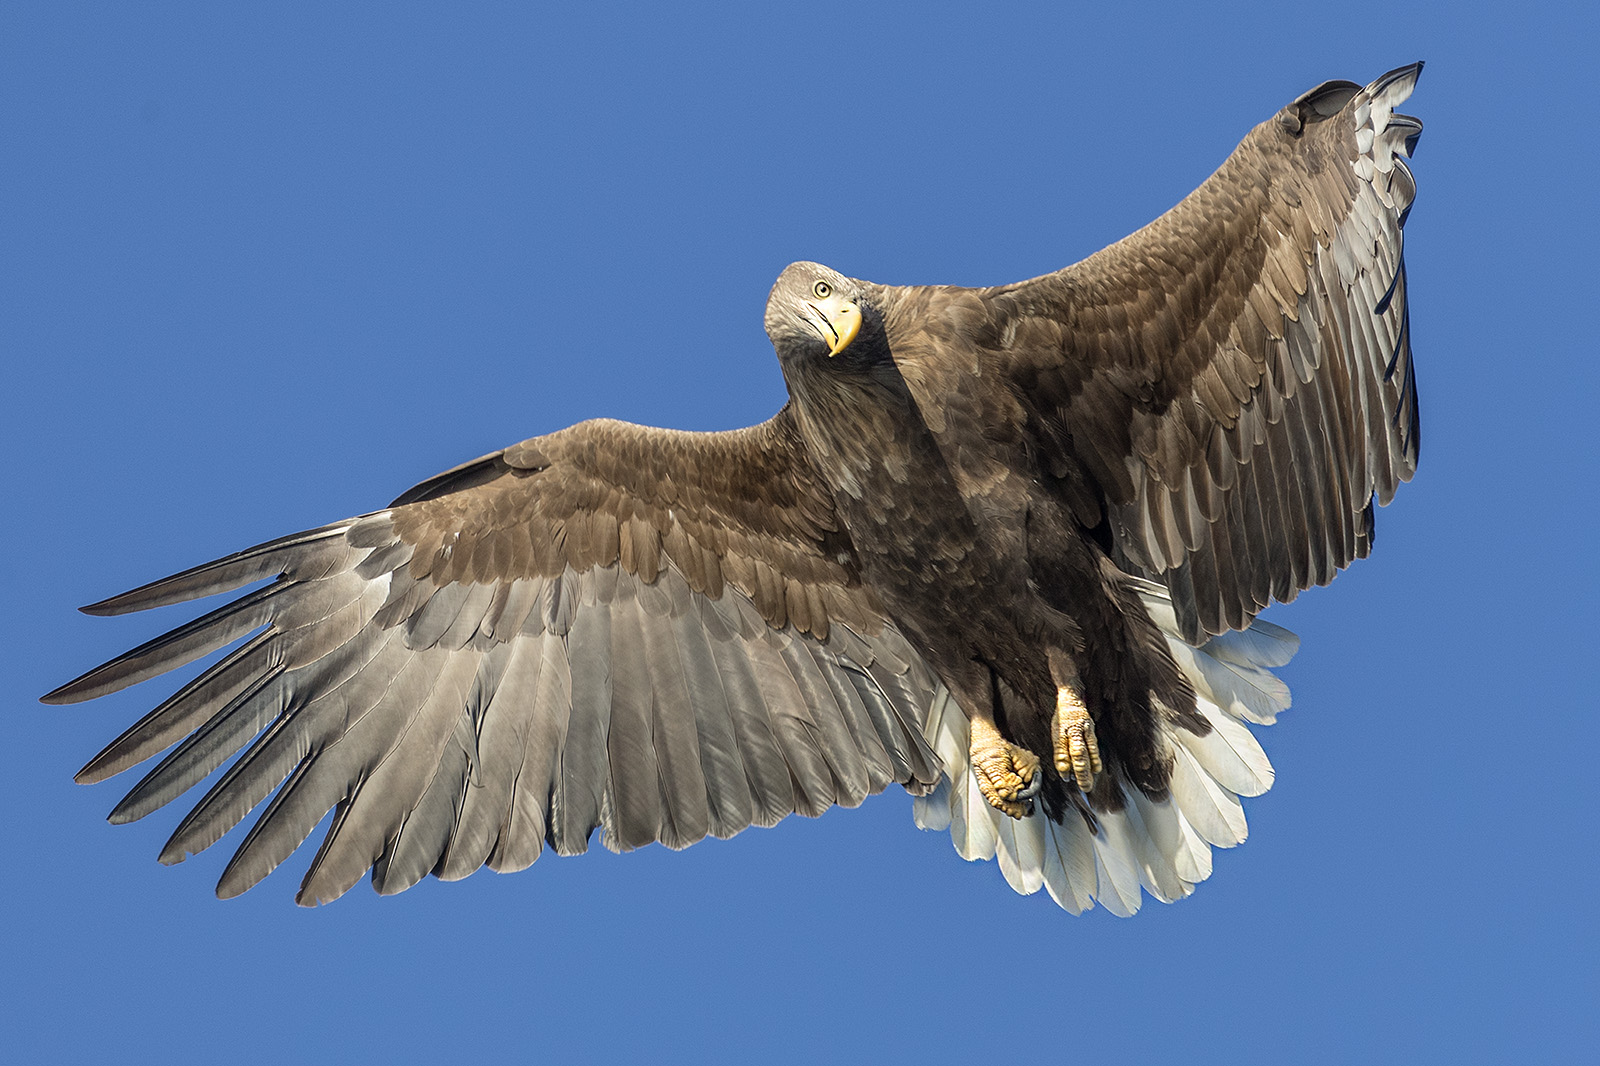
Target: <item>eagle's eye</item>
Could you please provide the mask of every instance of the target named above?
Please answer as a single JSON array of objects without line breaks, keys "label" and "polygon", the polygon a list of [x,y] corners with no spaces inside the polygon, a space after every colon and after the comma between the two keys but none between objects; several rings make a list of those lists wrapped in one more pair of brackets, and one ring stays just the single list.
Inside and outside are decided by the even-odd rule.
[{"label": "eagle's eye", "polygon": [[820,299],[825,299],[832,293],[832,288],[827,282],[818,280],[814,285],[812,290],[814,295]]}]

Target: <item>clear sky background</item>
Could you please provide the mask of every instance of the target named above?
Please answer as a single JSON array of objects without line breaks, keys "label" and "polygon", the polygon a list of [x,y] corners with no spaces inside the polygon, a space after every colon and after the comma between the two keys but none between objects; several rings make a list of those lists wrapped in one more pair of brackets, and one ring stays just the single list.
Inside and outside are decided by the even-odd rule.
[{"label": "clear sky background", "polygon": [[[614,5],[60,4],[14,0],[0,8],[0,531],[6,600],[0,785],[0,1055],[17,1062],[549,1061],[1398,1063],[1591,1062],[1597,1042],[1596,576],[1596,34],[1591,4],[958,4]],[[173,687],[165,680],[81,707],[42,708],[36,696],[187,616],[86,619],[72,608],[248,544],[381,506],[413,482],[485,451],[595,415],[698,430],[752,424],[781,406],[784,386],[760,322],[772,278],[802,257],[881,283],[1003,283],[1062,267],[1148,222],[1201,182],[1251,127],[1324,78],[1369,79],[1420,57],[1430,64],[1406,110],[1425,120],[1407,248],[1424,423],[1421,473],[1379,517],[1376,556],[1269,618],[1302,634],[1292,711],[1264,735],[1279,783],[1247,807],[1253,834],[1189,900],[1122,920],[1013,895],[993,865],[962,863],[944,835],[916,831],[904,793],[686,850],[563,858],[380,899],[364,886],[318,911],[291,904],[308,850],[239,901],[215,902],[211,888],[240,836],[172,870],[153,860],[186,804],[125,828],[102,821],[129,781],[79,788],[72,772]]]}]

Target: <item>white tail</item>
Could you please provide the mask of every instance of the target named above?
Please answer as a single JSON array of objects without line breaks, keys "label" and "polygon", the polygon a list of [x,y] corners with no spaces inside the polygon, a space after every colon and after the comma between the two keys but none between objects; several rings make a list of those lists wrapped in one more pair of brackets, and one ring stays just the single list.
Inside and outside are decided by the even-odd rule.
[{"label": "white tail", "polygon": [[926,736],[943,761],[948,773],[933,792],[914,801],[914,816],[920,829],[949,829],[956,852],[969,861],[996,858],[1007,881],[1018,893],[1031,894],[1044,887],[1061,907],[1077,915],[1099,903],[1115,915],[1130,916],[1141,906],[1141,890],[1166,903],[1186,896],[1212,872],[1211,847],[1231,847],[1245,840],[1248,831],[1239,797],[1267,792],[1273,781],[1273,768],[1245,722],[1268,725],[1291,703],[1287,686],[1268,669],[1286,664],[1298,648],[1298,638],[1282,628],[1257,620],[1247,630],[1215,636],[1198,648],[1183,642],[1166,588],[1138,580],[1136,587],[1151,617],[1166,635],[1171,654],[1196,690],[1198,708],[1214,728],[1204,738],[1178,728],[1166,734],[1175,759],[1168,798],[1158,804],[1124,781],[1125,808],[1115,813],[1097,813],[1101,830],[1094,834],[1080,817],[1070,817],[1059,826],[1038,810],[1022,820],[1011,819],[989,805],[977,788],[968,759],[968,718],[943,690],[929,715]]}]

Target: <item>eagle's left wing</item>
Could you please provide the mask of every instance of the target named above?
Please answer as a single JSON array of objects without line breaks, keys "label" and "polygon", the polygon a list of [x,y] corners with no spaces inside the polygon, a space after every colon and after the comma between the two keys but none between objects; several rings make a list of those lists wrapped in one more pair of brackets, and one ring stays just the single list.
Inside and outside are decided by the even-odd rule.
[{"label": "eagle's left wing", "polygon": [[1419,426],[1401,232],[1416,189],[1406,161],[1422,125],[1392,109],[1411,94],[1421,63],[1390,72],[1369,85],[1331,81],[1305,94],[1251,132],[1217,172],[1161,219],[1071,268],[1027,282],[975,293],[987,307],[987,343],[1023,405],[1061,492],[1086,528],[1104,524],[1126,561],[1169,586],[1187,640],[1240,628],[1272,600],[1286,601],[1370,551],[1373,499],[1382,505],[1416,469]]}]

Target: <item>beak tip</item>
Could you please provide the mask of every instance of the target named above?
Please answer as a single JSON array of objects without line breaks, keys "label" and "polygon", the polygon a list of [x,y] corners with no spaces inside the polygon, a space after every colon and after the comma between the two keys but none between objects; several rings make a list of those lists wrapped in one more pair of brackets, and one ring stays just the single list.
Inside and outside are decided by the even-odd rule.
[{"label": "beak tip", "polygon": [[848,347],[855,339],[860,329],[862,318],[859,306],[853,301],[846,301],[829,317],[835,334],[829,345],[831,358]]}]

